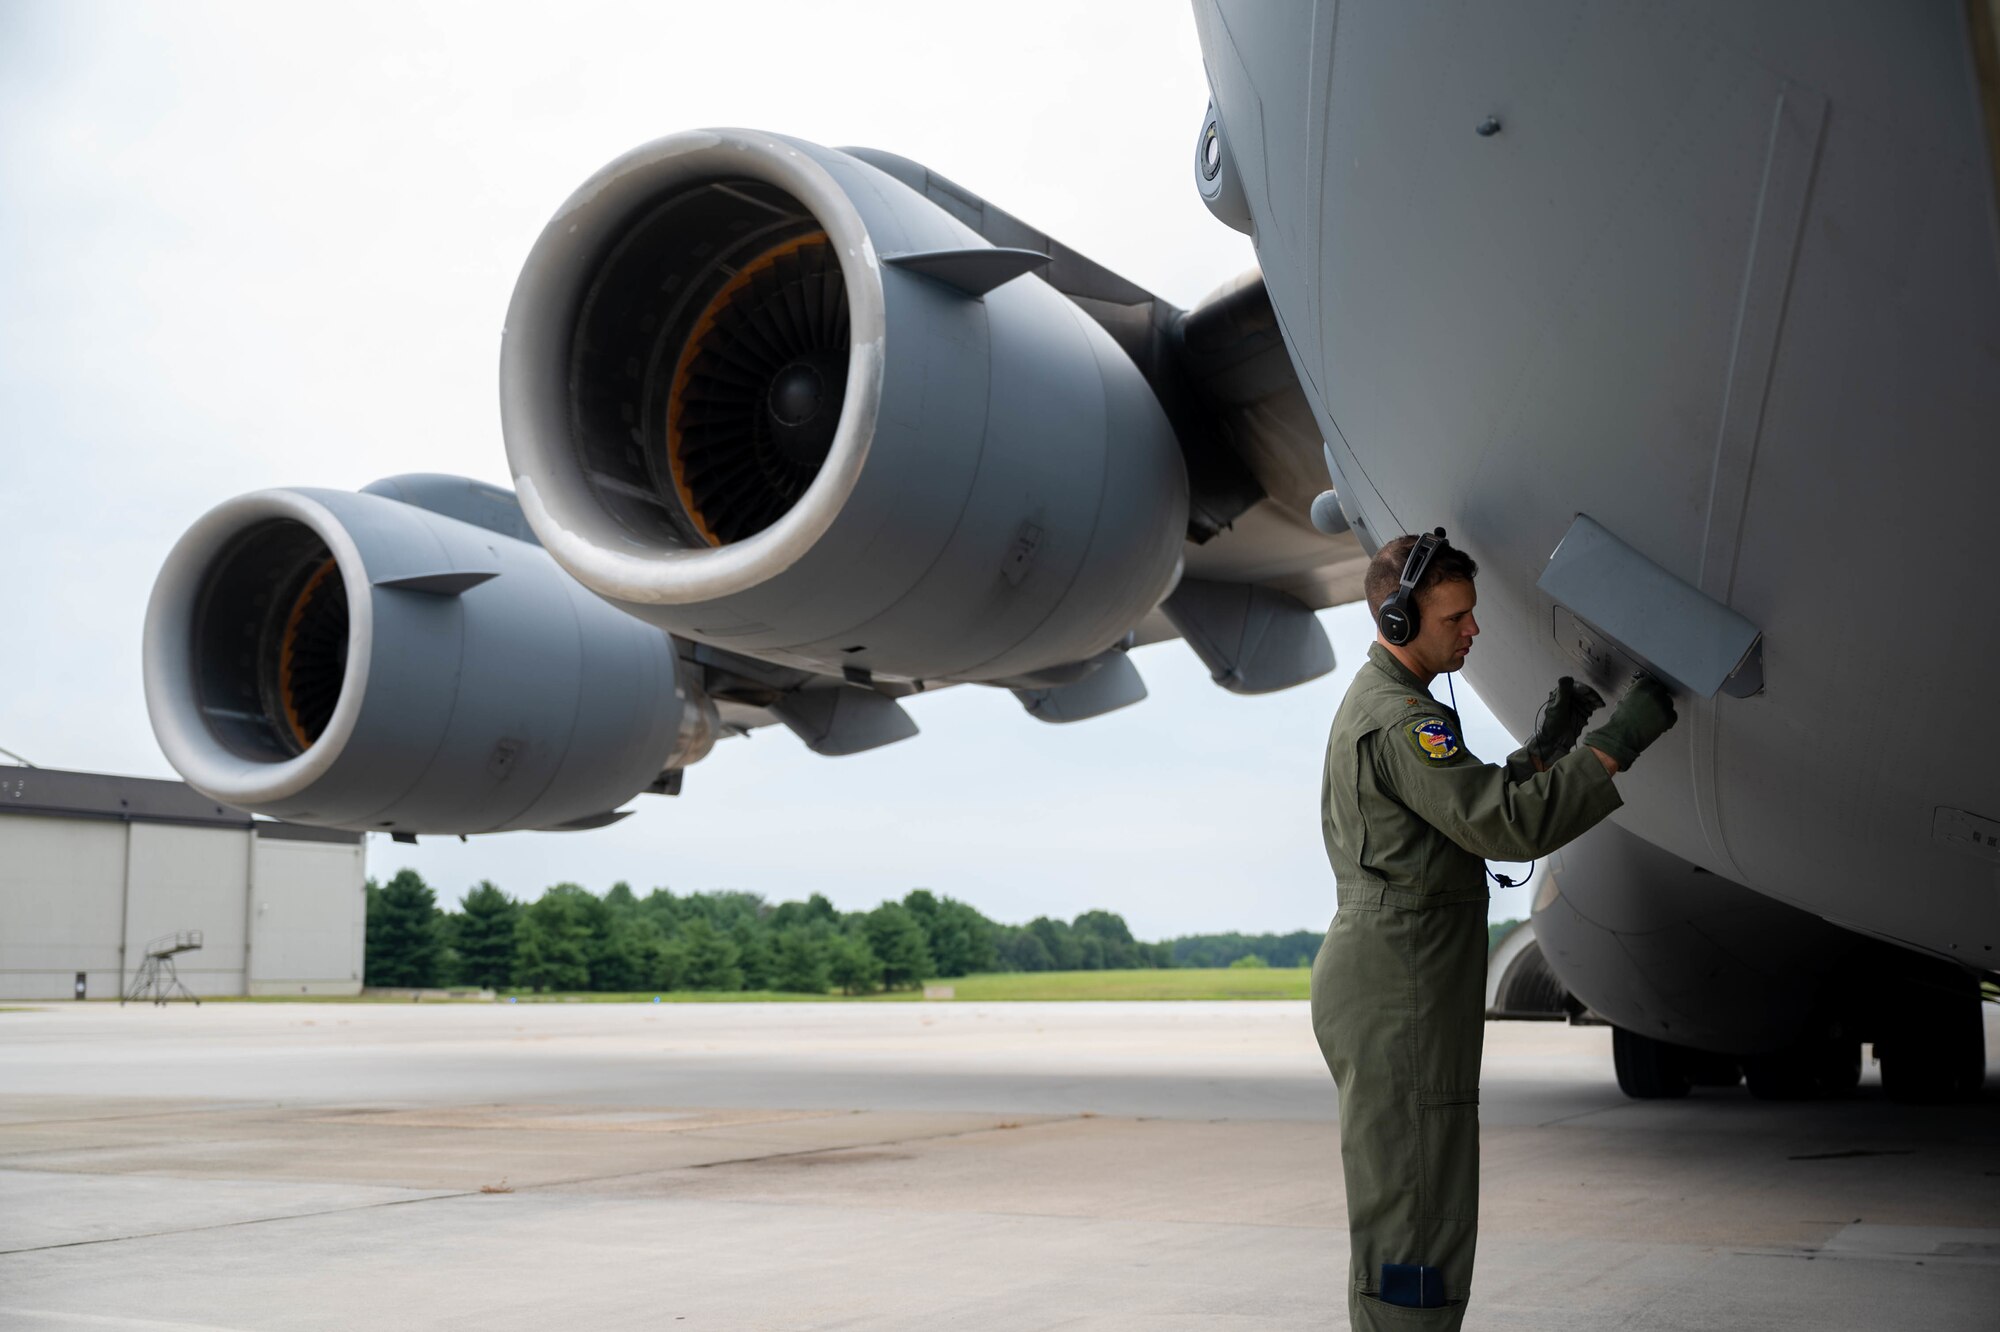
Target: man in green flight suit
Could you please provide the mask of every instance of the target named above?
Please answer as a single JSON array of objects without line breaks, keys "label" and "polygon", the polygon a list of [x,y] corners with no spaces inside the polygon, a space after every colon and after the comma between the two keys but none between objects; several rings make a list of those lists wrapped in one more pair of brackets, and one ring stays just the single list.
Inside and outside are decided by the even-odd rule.
[{"label": "man in green flight suit", "polygon": [[1322,809],[1324,840],[1337,880],[1338,911],[1312,969],[1312,1012],[1316,1037],[1337,1085],[1351,1246],[1348,1305],[1353,1329],[1459,1329],[1468,1300],[1478,1228],[1478,1102],[1487,946],[1486,859],[1532,861],[1569,842],[1621,805],[1611,779],[1676,720],[1666,688],[1642,675],[1605,725],[1583,736],[1585,720],[1604,700],[1566,677],[1551,694],[1534,736],[1502,766],[1483,764],[1465,749],[1459,716],[1428,693],[1435,677],[1461,668],[1477,634],[1474,561],[1447,543],[1441,531],[1391,540],[1372,559],[1363,584],[1379,633],[1335,717],[1326,753]]}]

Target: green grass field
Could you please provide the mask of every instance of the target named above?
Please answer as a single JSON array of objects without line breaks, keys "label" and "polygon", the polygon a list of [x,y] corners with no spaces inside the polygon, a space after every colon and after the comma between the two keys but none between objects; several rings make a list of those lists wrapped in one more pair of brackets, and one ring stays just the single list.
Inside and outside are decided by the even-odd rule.
[{"label": "green grass field", "polygon": [[[1030,1002],[1180,1000],[1301,1000],[1309,997],[1309,971],[1305,968],[1218,968],[985,974],[934,981],[930,985],[952,987],[956,1002]],[[731,992],[701,991],[658,992],[658,1000],[671,1003],[844,1002],[922,1002],[921,992],[901,990],[860,996],[808,995],[762,991]],[[204,1002],[292,1003],[297,1002],[410,1003],[408,990],[382,990],[355,997],[293,996],[219,997]],[[511,995],[518,1003],[649,1003],[655,999],[654,991],[623,993],[591,992]],[[422,1002],[496,1002],[475,999],[425,995]]]},{"label": "green grass field", "polygon": [[1149,1000],[1299,1000],[1309,998],[1309,970],[1305,968],[1180,969],[987,974],[932,982],[953,987],[956,1000],[977,1002]]},{"label": "green grass field", "polygon": [[[951,987],[958,1002],[1036,1002],[1174,1000],[1299,1000],[1309,998],[1309,972],[1306,968],[1125,970],[989,974],[930,981],[929,985]],[[921,1001],[920,992],[901,990],[864,996],[814,996],[760,992],[681,992],[660,994],[662,1002],[894,1002]],[[560,1000],[650,1002],[652,994],[636,994],[521,997],[521,1002]]]},{"label": "green grass field", "polygon": [[[664,1003],[871,1002],[921,999],[921,994],[909,991],[865,996],[849,996],[833,993],[818,995],[765,991],[693,991],[501,993],[494,999],[423,992],[420,1002],[437,1004],[452,1003],[651,1003],[656,997]],[[315,995],[203,996],[202,1003],[299,1004],[410,1004],[412,992],[408,988],[383,988],[352,996]]]}]

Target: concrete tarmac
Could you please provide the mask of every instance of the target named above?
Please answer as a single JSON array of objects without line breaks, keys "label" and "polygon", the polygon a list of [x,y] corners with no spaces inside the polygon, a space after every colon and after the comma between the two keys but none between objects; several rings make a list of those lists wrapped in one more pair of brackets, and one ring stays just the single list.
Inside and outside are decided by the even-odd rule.
[{"label": "concrete tarmac", "polygon": [[[1346,1244],[1334,1097],[1300,1003],[924,1005],[69,1005],[0,1014],[0,1329],[939,1329],[1343,1328]],[[1672,1102],[1629,1102],[1615,1089],[1607,1029],[1491,1023],[1483,1084],[1483,1245],[1469,1329],[1981,1329],[2000,1328],[2000,1077],[1977,1105],[1915,1108],[1887,1103],[1871,1074],[1853,1099],[1822,1103],[1758,1103],[1739,1089]],[[1988,1009],[1989,1063],[2000,1070],[2000,1010]]]}]

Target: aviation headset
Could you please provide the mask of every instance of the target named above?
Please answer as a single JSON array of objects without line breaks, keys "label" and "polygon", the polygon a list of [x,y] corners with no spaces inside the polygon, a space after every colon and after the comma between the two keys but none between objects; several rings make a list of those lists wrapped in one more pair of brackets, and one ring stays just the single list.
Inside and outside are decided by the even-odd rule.
[{"label": "aviation headset", "polygon": [[1386,598],[1377,613],[1377,619],[1383,638],[1392,645],[1404,646],[1418,634],[1421,621],[1416,591],[1438,551],[1447,544],[1445,529],[1439,527],[1420,537],[1410,551],[1401,574],[1398,588]]}]

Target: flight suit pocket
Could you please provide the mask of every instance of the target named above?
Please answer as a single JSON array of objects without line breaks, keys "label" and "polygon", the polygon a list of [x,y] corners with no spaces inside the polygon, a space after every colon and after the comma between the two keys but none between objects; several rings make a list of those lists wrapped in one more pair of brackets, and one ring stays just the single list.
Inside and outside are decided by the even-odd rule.
[{"label": "flight suit pocket", "polygon": [[1425,1219],[1477,1222],[1479,1185],[1478,1090],[1418,1092],[1419,1153],[1422,1188],[1421,1207]]}]

